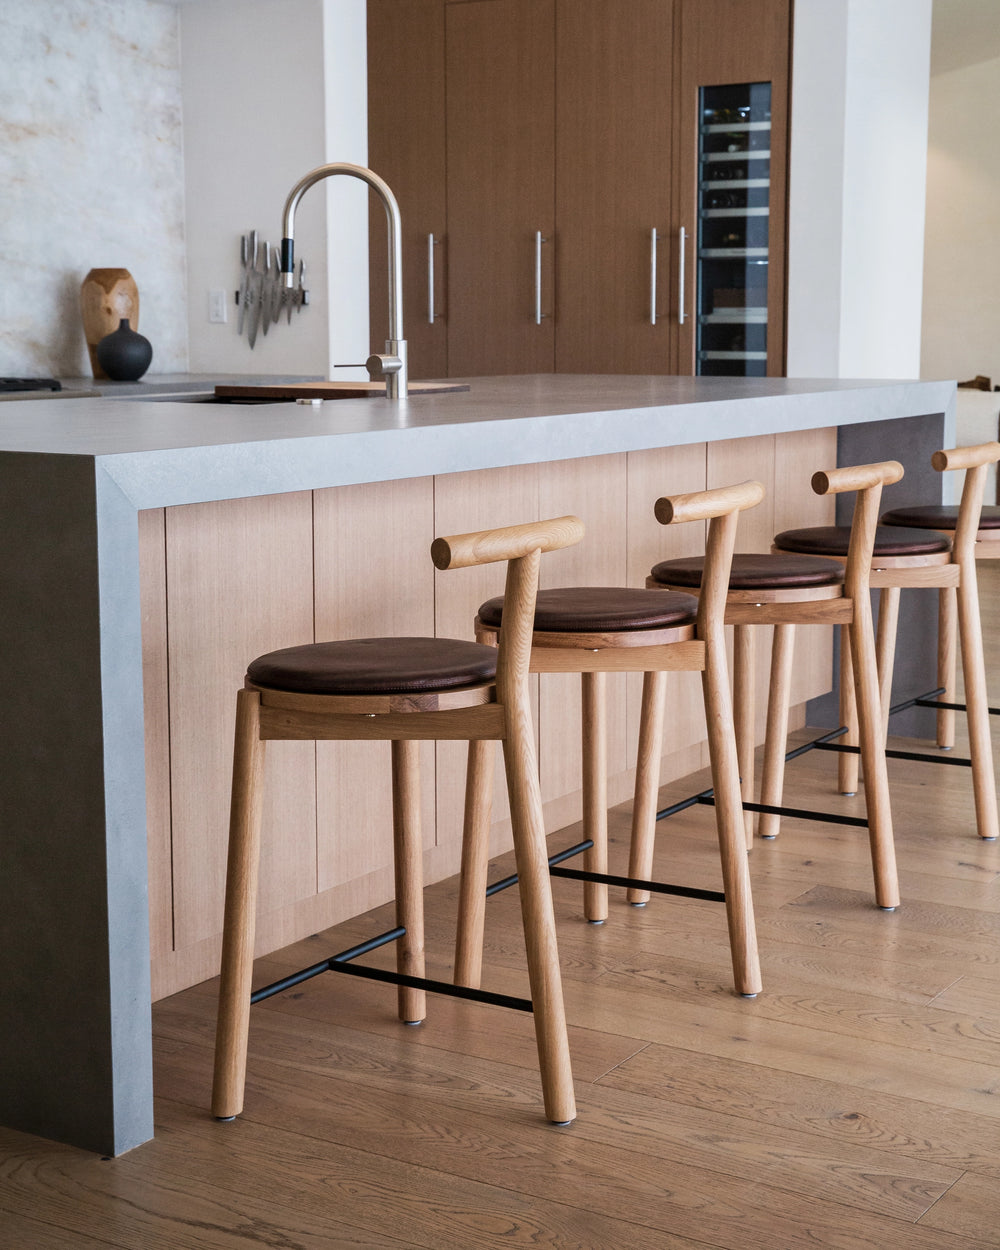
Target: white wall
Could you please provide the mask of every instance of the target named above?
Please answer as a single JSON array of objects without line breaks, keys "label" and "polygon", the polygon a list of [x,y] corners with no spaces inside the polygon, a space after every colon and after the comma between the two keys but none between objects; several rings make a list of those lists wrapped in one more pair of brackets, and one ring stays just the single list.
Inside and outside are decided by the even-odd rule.
[{"label": "white wall", "polygon": [[[181,9],[182,82],[184,110],[191,370],[197,372],[312,373],[327,376],[334,363],[363,361],[368,353],[367,300],[367,188],[352,179],[314,186],[303,198],[295,220],[296,256],[305,259],[312,302],[306,309],[275,325],[250,348],[246,332],[238,337],[233,295],[239,284],[239,239],[252,228],[274,246],[280,244],[282,207],[292,186],[310,169],[332,160],[367,161],[365,0],[203,0]],[[224,325],[208,322],[208,292],[214,288],[227,290],[230,320]]]},{"label": "white wall", "polygon": [[938,75],[931,79],[923,315],[922,375],[929,378],[970,379],[981,373],[1000,385],[1000,147],[996,135],[996,120],[1000,112],[1000,60],[995,59]]},{"label": "white wall", "polygon": [[177,12],[171,5],[137,0],[0,0],[0,254],[0,376],[74,376],[90,375],[80,315],[80,285],[88,270],[97,267],[128,268],[136,281],[140,299],[139,328],[155,349],[150,372],[174,372],[187,368],[183,167]]},{"label": "white wall", "polygon": [[794,27],[788,281],[788,375],[803,377],[919,377],[920,370],[921,308],[931,0],[796,0]]}]

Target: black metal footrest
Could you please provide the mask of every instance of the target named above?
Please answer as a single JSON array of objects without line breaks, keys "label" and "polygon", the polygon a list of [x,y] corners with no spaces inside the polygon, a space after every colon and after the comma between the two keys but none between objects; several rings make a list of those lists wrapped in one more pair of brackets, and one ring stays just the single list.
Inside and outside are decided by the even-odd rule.
[{"label": "black metal footrest", "polygon": [[[587,839],[551,856],[548,860],[550,876],[576,880],[593,882],[627,888],[724,903],[726,897],[722,892],[705,890],[620,876],[559,867],[562,862],[592,848],[593,840]],[[519,877],[515,874],[495,883],[487,888],[486,895],[490,897],[516,884]]]},{"label": "black metal footrest", "polygon": [[360,944],[272,983],[252,993],[250,999],[252,1005],[327,971],[343,973],[369,979],[428,991],[528,1012],[533,1010],[531,1000],[414,976],[352,963],[351,960],[404,936],[405,928],[397,927]]}]

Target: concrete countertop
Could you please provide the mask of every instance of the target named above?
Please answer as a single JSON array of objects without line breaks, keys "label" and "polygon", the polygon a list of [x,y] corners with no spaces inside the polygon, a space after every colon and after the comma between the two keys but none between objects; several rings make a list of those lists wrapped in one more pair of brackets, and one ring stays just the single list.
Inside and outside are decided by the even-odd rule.
[{"label": "concrete countertop", "polygon": [[954,382],[694,378],[662,376],[572,375],[528,375],[467,379],[471,390],[391,401],[381,398],[331,400],[309,406],[290,403],[239,405],[109,397],[5,404],[0,411],[0,451],[93,457],[136,508],[143,508],[539,462],[788,431],[867,423],[909,415],[954,414]]}]

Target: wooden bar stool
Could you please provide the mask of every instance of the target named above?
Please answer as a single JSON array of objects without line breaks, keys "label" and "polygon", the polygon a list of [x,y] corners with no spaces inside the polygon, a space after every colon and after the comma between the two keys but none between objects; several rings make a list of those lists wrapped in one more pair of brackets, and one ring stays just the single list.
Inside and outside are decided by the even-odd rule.
[{"label": "wooden bar stool", "polygon": [[[641,671],[644,675],[633,828],[654,824],[666,677],[669,671],[701,671],[729,935],[737,993],[754,997],[761,988],[754,919],[742,818],[723,623],[723,612],[739,512],[760,503],[764,492],[759,482],[659,499],[654,514],[662,524],[709,519],[704,592],[699,600],[690,594],[623,588],[565,588],[538,592],[529,664],[533,672],[579,672],[583,685],[584,833],[594,846],[586,853],[584,873],[565,871],[564,875],[594,878],[585,887],[584,913],[597,924],[607,917],[607,880],[620,884],[624,879],[607,877],[607,842],[605,673]],[[475,746],[477,781],[467,794],[479,793],[482,801],[470,807],[464,840],[455,976],[458,984],[477,986],[480,978],[488,861],[484,828],[488,826],[491,764],[483,748]],[[504,642],[510,602],[503,596],[482,604],[476,622],[476,639]],[[652,867],[651,840],[634,834],[628,881],[632,890],[646,886]],[[666,887],[665,892],[686,893],[682,887]]]},{"label": "wooden bar stool", "polygon": [[[851,647],[853,683],[858,703],[861,751],[866,771],[866,806],[877,906],[890,911],[899,905],[899,899],[869,591],[870,566],[882,487],[903,477],[902,465],[893,461],[815,473],[811,485],[818,494],[857,491],[852,526],[845,529],[849,547],[842,567],[832,560],[817,561],[812,554],[777,553],[734,557],[724,619],[738,630],[735,652],[734,681],[737,724],[746,727],[740,739],[741,770],[744,780],[745,806],[762,811],[758,831],[767,838],[776,835],[783,789],[788,704],[795,629],[798,624],[838,624],[847,626]],[[747,780],[753,776],[753,734],[752,627],[761,624],[774,625],[766,734],[760,805],[754,804]],[[698,589],[702,580],[702,561],[687,559],[657,563],[646,585]],[[824,813],[797,813],[828,819]]]},{"label": "wooden bar stool", "polygon": [[[976,570],[979,549],[1000,556],[1000,509],[993,508],[983,522],[982,501],[988,466],[1000,459],[1000,442],[934,452],[931,465],[938,471],[965,470],[962,498],[958,507],[928,506],[896,508],[882,515],[876,537],[870,585],[880,590],[877,653],[884,734],[888,729],[900,595],[902,588],[938,589],[938,686],[944,690],[943,701],[955,705],[956,637],[961,648],[977,827],[980,837],[991,840],[998,836],[998,816]],[[784,550],[823,549],[827,555],[842,556],[844,545],[843,526],[789,531],[775,537],[775,547]],[[853,793],[858,787],[858,756],[848,753],[840,757],[839,785],[842,792]],[[946,750],[954,745],[954,706],[938,709],[937,744]],[[842,696],[842,724],[854,731],[855,713],[849,697]],[[889,756],[934,759],[890,750]]]},{"label": "wooden bar stool", "polygon": [[[409,1024],[423,1020],[425,988],[533,1011],[546,1116],[555,1123],[566,1124],[576,1116],[547,862],[528,685],[532,625],[541,553],[573,545],[583,536],[583,525],[575,516],[434,540],[431,551],[435,567],[443,570],[506,560],[508,623],[498,648],[449,639],[381,638],[318,643],[276,651],[252,661],[238,696],[223,948],[213,1096],[213,1115],[229,1120],[243,1109],[250,1004],[326,970],[349,972],[399,984],[399,1017]],[[397,928],[378,939],[251,993],[265,741],[276,740],[391,740]],[[503,743],[531,991],[530,1002],[424,979],[418,741],[449,739]],[[383,940],[397,940],[397,973],[367,968],[346,961]]]}]

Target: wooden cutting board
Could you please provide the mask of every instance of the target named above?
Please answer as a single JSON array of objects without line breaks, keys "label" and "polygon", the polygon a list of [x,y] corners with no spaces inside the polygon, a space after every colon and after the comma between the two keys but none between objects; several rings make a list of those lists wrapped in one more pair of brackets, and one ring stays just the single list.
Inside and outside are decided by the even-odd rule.
[{"label": "wooden cutting board", "polygon": [[[215,395],[220,398],[234,398],[287,400],[300,398],[329,399],[376,397],[385,395],[385,382],[357,382],[325,380],[293,384],[249,385],[220,384],[215,386]],[[469,385],[444,381],[412,381],[408,383],[409,396],[466,391],[470,389]]]}]

